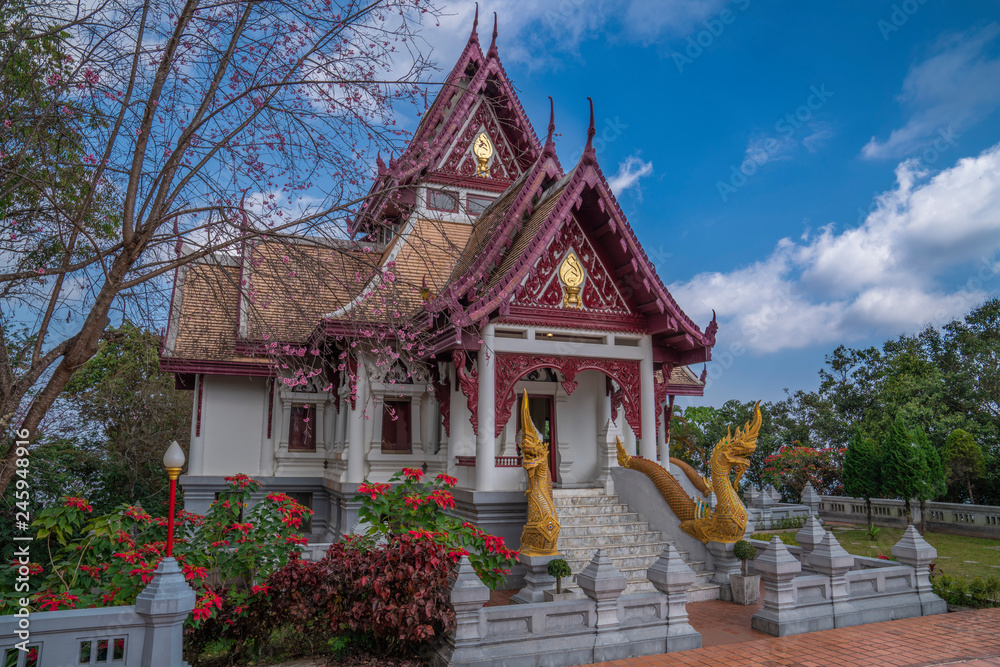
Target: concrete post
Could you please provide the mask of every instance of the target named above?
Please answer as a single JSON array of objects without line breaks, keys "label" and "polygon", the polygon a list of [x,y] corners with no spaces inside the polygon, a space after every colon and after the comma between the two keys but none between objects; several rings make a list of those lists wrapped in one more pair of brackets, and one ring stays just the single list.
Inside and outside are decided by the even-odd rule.
[{"label": "concrete post", "polygon": [[490,598],[490,590],[478,577],[467,556],[463,556],[449,577],[449,599],[456,616],[456,626],[453,643],[456,648],[474,645],[480,640],[479,613],[483,606]]},{"label": "concrete post", "polygon": [[824,538],[826,534],[822,527],[815,516],[810,516],[806,523],[795,535],[796,540],[803,549],[803,556],[808,556],[814,549]]},{"label": "concrete post", "polygon": [[655,380],[651,337],[647,335],[642,338],[640,346],[644,355],[640,361],[640,400],[641,412],[640,419],[642,434],[639,447],[639,455],[651,461],[657,461],[656,442],[655,395]]},{"label": "concrete post", "polygon": [[730,586],[730,575],[741,573],[741,564],[734,554],[734,544],[710,541],[705,545],[714,558],[714,574],[712,580],[720,585],[720,599],[727,601],[732,601],[732,592]]},{"label": "concrete post", "polygon": [[801,503],[809,507],[810,516],[818,516],[821,498],[812,485],[811,482],[807,482],[801,494]]},{"label": "concrete post", "polygon": [[365,418],[364,413],[368,400],[368,384],[367,373],[363,361],[359,360],[357,364],[356,393],[356,402],[350,417],[347,468],[347,483],[360,483],[364,481],[365,473]]},{"label": "concrete post", "polygon": [[491,323],[482,330],[483,343],[478,353],[478,429],[476,441],[476,491],[489,491],[494,489],[495,481],[495,368],[494,328]]},{"label": "concrete post", "polygon": [[577,583],[586,595],[597,602],[597,614],[596,627],[599,634],[618,629],[620,623],[617,612],[619,597],[625,589],[627,584],[624,575],[616,569],[608,557],[604,549],[598,549],[590,563],[577,576]]},{"label": "concrete post", "polygon": [[801,564],[787,549],[783,542],[776,535],[763,551],[755,560],[754,567],[764,581],[764,608],[752,617],[751,627],[777,637],[781,635],[780,621],[783,616],[787,617],[795,612],[796,602],[796,592],[793,580],[801,571]]},{"label": "concrete post", "polygon": [[924,540],[915,527],[911,524],[907,528],[899,541],[892,547],[891,552],[900,563],[914,568],[915,572],[914,582],[921,604],[922,615],[941,613],[947,612],[947,604],[933,592],[929,577],[929,566],[937,556],[937,550]]},{"label": "concrete post", "polygon": [[153,580],[136,598],[135,612],[146,619],[146,628],[141,663],[141,667],[188,667],[183,660],[183,624],[188,615],[195,608],[196,595],[186,581],[174,558],[168,557],[162,560],[155,571]]},{"label": "concrete post", "polygon": [[548,574],[547,568],[550,561],[564,557],[560,555],[536,556],[522,554],[518,555],[518,561],[525,569],[525,586],[509,600],[513,604],[526,604],[545,601],[544,590],[554,590],[556,583],[555,578]]},{"label": "concrete post", "polygon": [[854,566],[854,556],[850,555],[839,543],[830,531],[826,533],[805,559],[813,570],[830,578],[831,589],[830,594],[835,628],[857,625],[862,621],[858,611],[849,601],[849,586],[845,575]]},{"label": "concrete post", "polygon": [[647,578],[657,590],[667,596],[667,606],[665,620],[668,626],[668,650],[684,650],[701,647],[700,634],[698,634],[697,646],[687,646],[683,649],[677,649],[671,646],[669,636],[689,635],[695,631],[689,624],[686,609],[688,598],[687,591],[696,579],[696,573],[683,561],[677,549],[669,543],[660,556],[647,571]]}]

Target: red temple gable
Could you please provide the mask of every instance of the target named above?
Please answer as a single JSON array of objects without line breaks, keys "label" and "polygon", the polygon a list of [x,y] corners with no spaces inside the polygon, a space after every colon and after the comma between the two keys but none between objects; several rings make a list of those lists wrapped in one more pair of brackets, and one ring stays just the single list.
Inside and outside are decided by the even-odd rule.
[{"label": "red temple gable", "polygon": [[578,258],[583,270],[580,298],[581,302],[580,309],[585,312],[599,312],[626,315],[632,314],[614,280],[576,220],[571,215],[543,252],[535,265],[535,273],[525,280],[522,289],[516,293],[512,306],[562,307],[565,297],[563,284],[559,276],[560,267],[572,252]]},{"label": "red temple gable", "polygon": [[511,143],[502,129],[492,105],[482,100],[456,140],[438,166],[437,176],[457,176],[469,178],[477,175],[477,160],[473,152],[473,144],[481,133],[485,133],[491,142],[494,154],[489,167],[489,178],[513,181],[524,171],[518,157],[518,151]]}]

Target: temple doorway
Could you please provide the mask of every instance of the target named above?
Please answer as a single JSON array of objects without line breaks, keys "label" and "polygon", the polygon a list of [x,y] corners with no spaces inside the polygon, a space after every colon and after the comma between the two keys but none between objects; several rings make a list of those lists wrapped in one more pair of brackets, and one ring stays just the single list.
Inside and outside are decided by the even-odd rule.
[{"label": "temple doorway", "polygon": [[[534,395],[529,394],[528,401],[530,417],[542,441],[547,445],[549,452],[549,468],[553,483],[558,483],[558,466],[556,458],[556,442],[554,430],[555,426],[555,403],[552,396]],[[516,433],[522,430],[520,411],[516,411]],[[518,447],[518,455],[522,454]]]}]

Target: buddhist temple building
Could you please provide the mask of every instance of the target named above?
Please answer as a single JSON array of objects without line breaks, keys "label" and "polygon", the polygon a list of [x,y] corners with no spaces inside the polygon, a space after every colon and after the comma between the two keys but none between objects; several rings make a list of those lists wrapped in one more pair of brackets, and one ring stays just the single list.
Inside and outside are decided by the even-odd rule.
[{"label": "buddhist temple building", "polygon": [[492,39],[484,50],[475,25],[466,46],[402,154],[382,160],[369,195],[352,222],[351,239],[262,239],[244,244],[240,253],[197,260],[177,272],[161,363],[192,396],[193,416],[188,473],[180,478],[187,509],[204,512],[229,475],[244,472],[312,507],[315,513],[307,530],[313,542],[328,542],[356,527],[356,488],[364,481],[384,481],[405,466],[456,477],[456,512],[517,546],[525,515],[525,473],[520,464],[516,397],[527,391],[533,423],[548,446],[554,487],[611,489],[617,435],[633,455],[666,461],[668,418],[675,396],[701,396],[717,328],[715,321],[695,324],[668,292],[618,205],[595,153],[592,105],[587,142],[577,163],[564,168],[555,152],[553,113],[540,140],[526,115],[500,61],[495,24]]}]

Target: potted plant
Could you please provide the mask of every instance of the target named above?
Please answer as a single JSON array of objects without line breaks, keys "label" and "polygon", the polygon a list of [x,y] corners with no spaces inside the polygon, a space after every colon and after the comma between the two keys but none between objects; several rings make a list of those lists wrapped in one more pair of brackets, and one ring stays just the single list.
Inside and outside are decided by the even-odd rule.
[{"label": "potted plant", "polygon": [[757,549],[748,540],[741,540],[735,543],[733,555],[741,561],[741,575],[730,574],[730,582],[733,601],[739,604],[748,605],[757,603],[759,599],[760,575],[748,575],[748,565],[746,561],[756,559]]},{"label": "potted plant", "polygon": [[550,601],[566,599],[574,597],[576,593],[568,589],[564,592],[561,586],[561,578],[572,576],[572,572],[567,562],[564,559],[558,558],[550,561],[547,566],[547,570],[548,574],[556,579],[556,588],[555,592],[550,590],[544,591],[546,601]]}]

